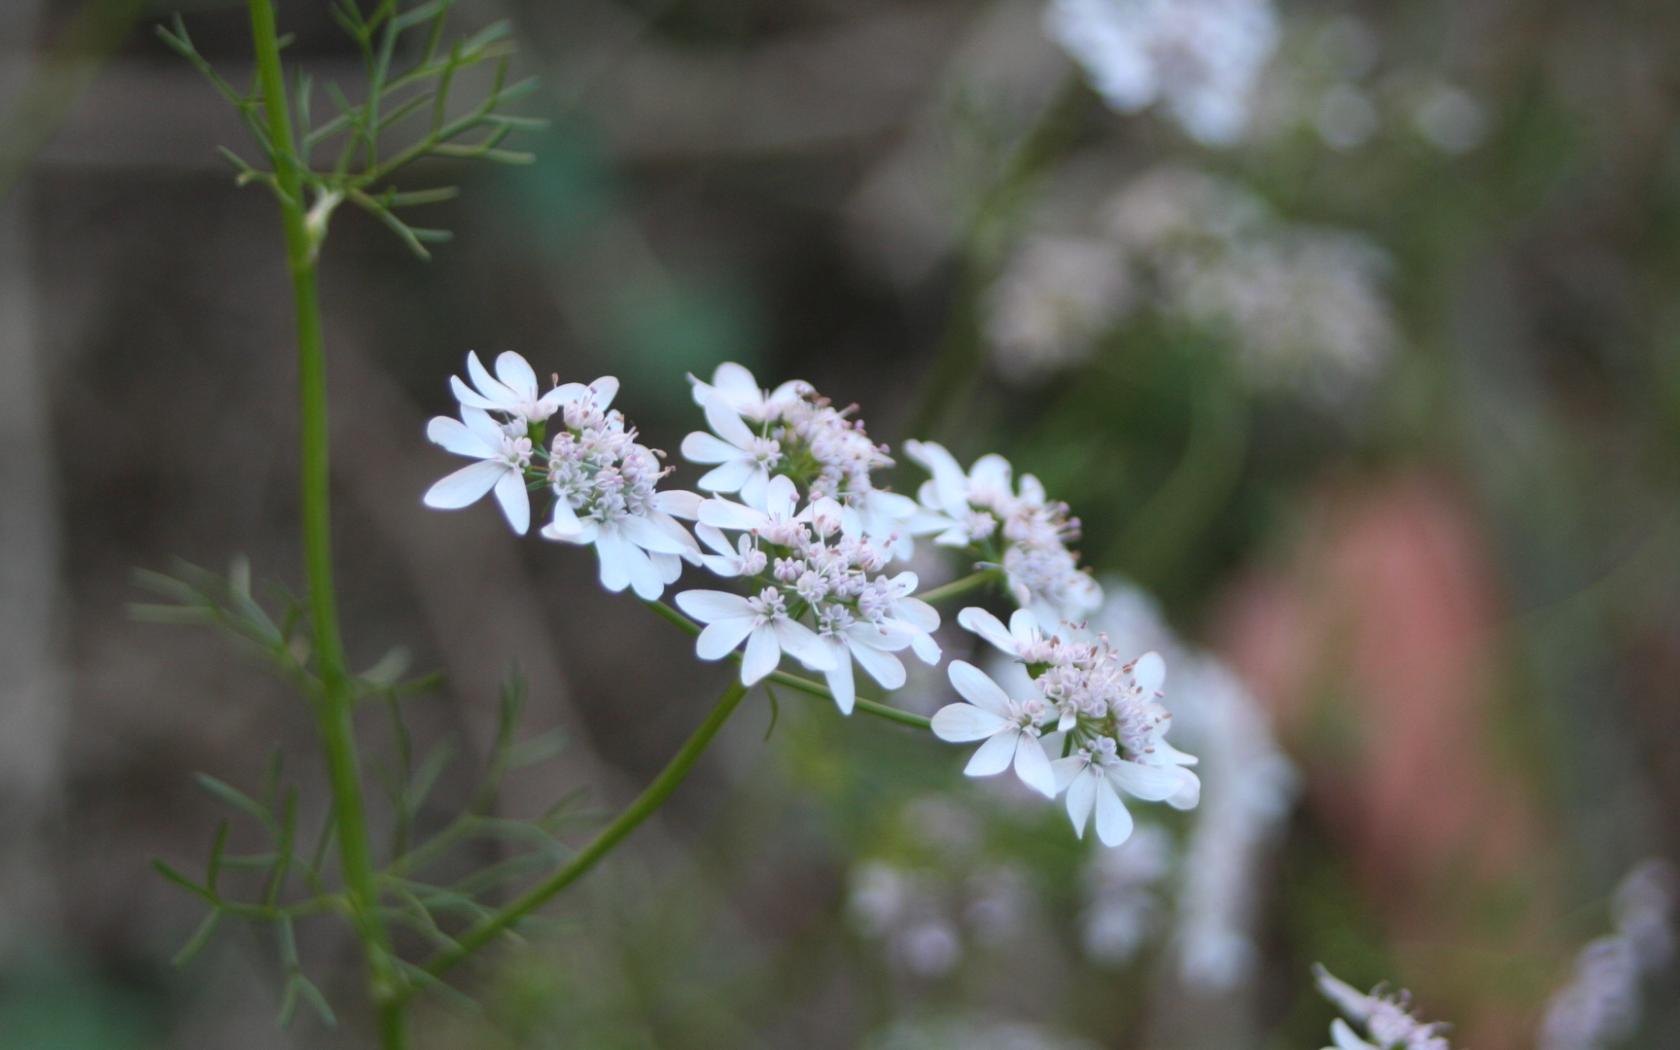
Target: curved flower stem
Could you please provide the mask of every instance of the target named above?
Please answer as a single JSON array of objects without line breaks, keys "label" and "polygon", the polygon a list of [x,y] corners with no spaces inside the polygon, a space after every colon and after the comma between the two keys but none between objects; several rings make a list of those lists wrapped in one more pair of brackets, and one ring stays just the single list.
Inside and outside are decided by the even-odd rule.
[{"label": "curved flower stem", "polygon": [[997,569],[983,569],[915,596],[928,603],[933,604],[966,594],[987,584],[1002,579]]},{"label": "curved flower stem", "polygon": [[[923,716],[858,696],[855,701],[855,710],[923,730],[932,728],[930,720]],[[768,680],[807,695],[832,701],[834,696],[823,683],[797,675],[778,670],[768,675]],[[664,619],[691,635],[698,635],[702,629],[699,624],[691,620],[680,611],[661,601],[644,602],[647,606]],[[742,655],[735,653],[730,658],[738,664]]]},{"label": "curved flower stem", "polygon": [[272,0],[248,0],[250,22],[282,215],[288,264],[293,286],[298,359],[301,530],[305,557],[310,616],[320,683],[314,697],[320,738],[327,762],[347,900],[354,925],[367,957],[370,995],[377,1010],[381,1046],[388,1050],[405,1047],[401,986],[381,917],[363,801],[352,714],[354,700],[338,628],[330,534],[329,463],[324,351],[318,296],[315,241],[307,228],[302,174],[297,162]]},{"label": "curved flower stem", "polygon": [[716,703],[704,722],[695,730],[664,769],[630,805],[573,858],[533,888],[462,935],[455,946],[434,957],[423,969],[430,977],[439,976],[476,952],[582,876],[665,802],[687,774],[746,694],[748,688],[733,681]]}]

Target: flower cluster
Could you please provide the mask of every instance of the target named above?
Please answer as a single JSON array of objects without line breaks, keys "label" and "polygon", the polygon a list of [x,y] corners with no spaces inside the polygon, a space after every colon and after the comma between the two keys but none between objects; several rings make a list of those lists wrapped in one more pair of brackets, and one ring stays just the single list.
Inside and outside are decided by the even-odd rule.
[{"label": "flower cluster", "polygon": [[1011,465],[999,455],[982,456],[966,473],[951,454],[939,444],[907,440],[904,451],[932,475],[919,491],[920,513],[911,524],[916,533],[934,533],[935,544],[968,549],[984,562],[1002,567],[1016,602],[1050,622],[1077,620],[1101,604],[1101,588],[1079,567],[1077,556],[1067,545],[1079,536],[1079,522],[1063,503],[1048,500],[1041,482],[1030,473],[1013,482]]},{"label": "flower cluster", "polygon": [[796,381],[767,392],[739,365],[723,365],[710,383],[695,381],[695,395],[713,431],[689,434],[682,446],[686,458],[713,466],[699,484],[715,493],[739,492],[740,502],[716,496],[699,503],[697,533],[709,550],[699,561],[716,575],[746,581],[751,596],[716,590],[686,590],[675,599],[684,612],[705,624],[695,650],[704,659],[720,659],[745,643],[741,680],[750,686],[775,670],[784,653],[824,676],[841,712],[850,714],[856,699],[853,661],[886,689],[902,687],[907,672],[896,654],[908,648],[930,665],[941,653],[931,634],[939,625],[938,613],[913,595],[919,581],[913,572],[888,573],[888,565],[910,540],[907,526],[916,506],[906,498],[874,487],[869,471],[890,462],[884,449],[869,440],[861,423],[834,409],[806,383]]},{"label": "flower cluster", "polygon": [[1270,0],[1052,0],[1045,14],[1047,32],[1084,67],[1095,88],[1113,109],[1130,114],[1161,101],[1190,136],[1207,145],[1228,145],[1243,137],[1256,84],[1279,41],[1278,19]]},{"label": "flower cluster", "polygon": [[682,443],[682,453],[689,461],[713,466],[698,482],[699,488],[716,493],[737,493],[750,506],[760,505],[771,477],[778,474],[792,478],[808,498],[829,498],[840,505],[849,529],[888,544],[895,558],[908,558],[913,540],[907,526],[916,509],[911,499],[875,487],[870,472],[893,465],[885,446],[872,442],[861,421],[851,417],[856,406],[839,410],[804,380],[791,380],[770,391],[760,389],[751,373],[739,364],[725,363],[717,368],[710,383],[693,379],[693,397],[704,411],[711,432],[692,432]]},{"label": "flower cluster", "polygon": [[953,660],[948,672],[951,683],[966,702],[947,705],[933,716],[933,731],[950,742],[984,741],[964,770],[971,776],[992,775],[1012,766],[1021,781],[1049,798],[1065,792],[1067,813],[1080,836],[1094,815],[1098,838],[1106,845],[1118,845],[1132,835],[1133,819],[1121,799],[1122,792],[1147,801],[1164,801],[1178,809],[1194,808],[1200,796],[1200,780],[1188,767],[1197,761],[1165,741],[1172,717],[1158,699],[1165,674],[1164,661],[1153,651],[1126,662],[1104,638],[1081,640],[1045,633],[1031,610],[1017,610],[1008,627],[982,608],[970,607],[959,613],[958,622],[1025,667],[1033,688],[1009,692],[976,666]]},{"label": "flower cluster", "polygon": [[1336,1050],[1450,1050],[1450,1045],[1441,1033],[1445,1025],[1421,1022],[1412,1015],[1410,997],[1406,992],[1388,993],[1381,985],[1368,994],[1360,992],[1332,975],[1323,966],[1315,966],[1314,971],[1320,991],[1346,1015],[1364,1029],[1367,1037],[1361,1037],[1346,1020],[1339,1018],[1332,1022],[1331,1031]]},{"label": "flower cluster", "polygon": [[1099,206],[1103,219],[1072,235],[1049,228],[1030,237],[1004,267],[989,293],[985,325],[996,365],[1006,379],[1027,384],[1082,363],[1101,347],[1103,334],[1133,319],[1148,317],[1215,335],[1231,347],[1246,379],[1258,388],[1297,388],[1327,404],[1339,405],[1368,388],[1397,350],[1399,334],[1383,285],[1389,263],[1381,250],[1352,232],[1285,222],[1244,186],[1194,170],[1163,168],[1140,175]]},{"label": "flower cluster", "polygon": [[659,453],[641,444],[621,413],[610,408],[619,384],[614,377],[603,377],[590,384],[568,383],[540,393],[537,376],[522,356],[506,351],[497,357],[493,376],[473,353],[468,355],[469,384],[454,376],[450,383],[460,405],[460,420],[436,416],[428,426],[428,438],[452,452],[478,460],[436,483],[423,498],[428,506],[446,509],[465,507],[492,490],[510,525],[521,535],[530,527],[529,487],[545,488],[553,497],[552,520],[540,531],[544,538],[596,548],[602,585],[615,592],[631,587],[638,596],[652,601],[680,575],[683,560],[698,561],[701,549],[678,518],[694,518],[699,499],[691,493],[657,487],[667,472]]}]

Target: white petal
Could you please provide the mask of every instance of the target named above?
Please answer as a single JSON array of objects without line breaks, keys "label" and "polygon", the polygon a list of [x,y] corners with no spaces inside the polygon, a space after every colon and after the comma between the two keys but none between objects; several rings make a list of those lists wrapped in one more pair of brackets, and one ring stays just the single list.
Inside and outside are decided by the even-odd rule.
[{"label": "white petal", "polygon": [[1128,760],[1119,760],[1106,767],[1107,774],[1117,787],[1139,798],[1149,801],[1163,801],[1185,788],[1184,776],[1195,777],[1180,766],[1151,766]]},{"label": "white petal", "polygon": [[1053,798],[1056,793],[1055,778],[1049,760],[1038,738],[1026,733],[1020,733],[1014,757],[1014,770],[1022,782],[1049,798]]},{"label": "white petal", "polygon": [[601,376],[588,386],[593,393],[595,405],[604,412],[609,408],[619,390],[619,380],[612,376]]},{"label": "white petal", "polygon": [[958,613],[957,621],[960,626],[978,635],[998,649],[1011,656],[1017,655],[1017,649],[1010,631],[997,617],[983,608],[971,606],[963,609]]},{"label": "white petal", "polygon": [[836,662],[834,654],[818,635],[805,625],[788,619],[779,619],[773,625],[780,648],[792,655],[808,668],[815,671],[827,671],[833,669]]},{"label": "white petal", "polygon": [[953,661],[948,668],[949,680],[960,695],[977,706],[1000,715],[1006,711],[1009,698],[1002,688],[976,666],[963,661]]},{"label": "white petal", "polygon": [[428,424],[426,433],[429,440],[455,454],[481,459],[495,458],[499,455],[500,447],[491,445],[461,422],[452,417],[433,417]]},{"label": "white petal", "polygon": [[615,532],[603,531],[597,537],[595,544],[600,566],[599,579],[603,586],[613,592],[622,592],[630,585],[632,564],[630,558],[641,553]]},{"label": "white petal", "polygon": [[737,617],[716,620],[703,629],[696,641],[696,655],[705,660],[718,660],[735,650],[752,630],[754,621],[751,617]]},{"label": "white petal", "polygon": [[[966,509],[967,504],[966,479],[958,463],[943,446],[930,442],[923,442],[912,439],[904,442],[903,447],[907,455],[929,471],[939,507],[949,513],[959,513]],[[932,502],[924,498],[923,503]]]},{"label": "white petal", "polygon": [[1331,1033],[1336,1050],[1380,1050],[1377,1046],[1358,1036],[1342,1017],[1332,1020]]},{"label": "white petal", "polygon": [[1058,773],[1067,768],[1063,763],[1069,763],[1078,771],[1067,783],[1066,809],[1077,835],[1082,838],[1095,802],[1098,778],[1085,772],[1086,764],[1082,758],[1060,759],[1054,764]]},{"label": "white petal", "polygon": [[937,610],[921,599],[907,596],[899,599],[895,605],[895,616],[899,619],[911,624],[923,633],[931,633],[939,628],[941,619]]},{"label": "white petal", "polygon": [[1201,784],[1200,779],[1193,773],[1180,767],[1169,767],[1181,769],[1180,786],[1171,794],[1165,800],[1170,807],[1183,811],[1194,809],[1199,803]]},{"label": "white petal", "polygon": [[1096,827],[1100,842],[1110,847],[1119,845],[1131,836],[1134,824],[1131,815],[1110,784],[1105,781],[1096,784],[1095,801]]},{"label": "white petal", "polygon": [[[761,507],[765,505],[770,476],[765,468],[748,463],[749,472],[740,485],[740,493],[744,502],[755,507]],[[721,467],[711,473],[725,468]]]},{"label": "white petal", "polygon": [[781,659],[781,652],[774,629],[769,624],[753,628],[749,634],[742,664],[741,682],[749,687],[773,672]]},{"label": "white petal", "polygon": [[503,433],[502,427],[484,410],[463,406],[459,412],[465,425],[485,443],[490,447],[499,451],[502,447]]},{"label": "white petal", "polygon": [[735,411],[719,400],[710,400],[704,407],[704,413],[711,430],[725,441],[739,449],[749,449],[755,436]]},{"label": "white petal", "polygon": [[755,614],[747,599],[739,595],[724,591],[697,589],[682,592],[676,595],[674,600],[679,609],[697,621],[707,623],[742,617],[751,619]]},{"label": "white petal", "polygon": [[497,378],[510,389],[525,399],[536,400],[539,386],[536,374],[524,357],[514,351],[506,351],[497,356],[495,364]]},{"label": "white petal", "polygon": [[683,439],[680,448],[682,456],[689,461],[698,464],[714,464],[727,462],[741,457],[741,451],[709,433],[696,431],[689,434]]},{"label": "white petal", "polygon": [[723,362],[714,370],[711,385],[720,391],[730,395],[732,400],[757,400],[762,393],[751,371],[736,362]]},{"label": "white petal", "polygon": [[1166,670],[1164,661],[1158,653],[1150,651],[1137,658],[1134,663],[1133,674],[1135,680],[1144,693],[1145,699],[1152,699],[1163,687]]},{"label": "white petal", "polygon": [[902,662],[890,653],[867,646],[860,645],[851,648],[850,653],[871,677],[883,687],[889,690],[901,688],[908,679]]},{"label": "white petal", "polygon": [[517,396],[505,385],[492,376],[479,359],[476,353],[469,351],[467,366],[473,384],[482,395],[501,406],[506,406],[517,400]]},{"label": "white petal", "polygon": [[424,504],[437,509],[457,509],[474,503],[488,492],[509,469],[503,464],[489,461],[479,461],[453,472],[433,485],[423,497]]},{"label": "white petal", "polygon": [[841,713],[845,715],[851,714],[855,704],[855,686],[851,655],[842,642],[831,640],[826,642],[836,663],[832,670],[825,672],[825,677],[831,693]]},{"label": "white petal", "polygon": [[925,634],[913,636],[911,644],[912,650],[922,661],[930,666],[936,665],[941,657],[943,651],[931,635]]},{"label": "white petal", "polygon": [[500,409],[502,406],[479,393],[470,387],[458,377],[451,375],[450,380],[451,391],[461,405],[483,409]]},{"label": "white petal", "polygon": [[674,517],[685,520],[695,520],[698,515],[698,509],[702,497],[696,493],[685,490],[670,489],[659,491],[655,497],[655,506],[661,511]]},{"label": "white petal", "polygon": [[758,471],[751,462],[743,459],[736,459],[719,465],[698,479],[697,484],[700,488],[715,492],[729,492],[742,490],[755,477],[762,477],[762,472]]},{"label": "white petal", "polygon": [[968,476],[971,489],[984,492],[1008,492],[1012,490],[1012,466],[1007,460],[996,454],[987,454],[979,458],[971,467]]},{"label": "white petal", "polygon": [[523,474],[516,470],[504,468],[504,473],[494,486],[495,496],[509,524],[518,535],[525,535],[529,529],[530,517],[529,496]]},{"label": "white petal", "polygon": [[544,530],[544,534],[559,539],[571,539],[583,530],[583,526],[575,511],[565,499],[556,499],[551,525]]},{"label": "white petal", "polygon": [[[793,517],[798,498],[798,491],[793,481],[784,475],[778,475],[768,481],[761,506],[766,514],[774,521],[786,521]],[[813,504],[814,512],[822,509],[818,504]],[[833,514],[838,517],[838,509],[836,504]]]},{"label": "white petal", "polygon": [[[694,548],[648,519],[630,514],[617,523],[629,541],[646,551],[680,555]],[[687,533],[677,526],[678,534],[687,539]]]},{"label": "white petal", "polygon": [[1008,726],[1008,721],[999,715],[966,703],[954,703],[941,708],[931,719],[931,727],[936,736],[948,742],[963,743],[992,737]]},{"label": "white petal", "polygon": [[664,581],[662,574],[645,551],[620,532],[623,544],[620,555],[624,560],[629,576],[631,586],[636,595],[646,601],[657,600],[663,591]]},{"label": "white petal", "polygon": [[977,749],[964,769],[965,774],[969,776],[984,776],[998,774],[1009,767],[1017,749],[1017,742],[1021,734],[1014,731],[1004,731],[990,737]]},{"label": "white petal", "polygon": [[1031,644],[1040,634],[1041,626],[1035,614],[1029,609],[1018,609],[1011,616],[1008,630],[1011,637],[1017,646],[1025,646]]},{"label": "white petal", "polygon": [[763,512],[733,501],[718,499],[706,499],[699,504],[699,519],[702,523],[719,529],[736,530],[762,529],[769,526],[770,520]]}]

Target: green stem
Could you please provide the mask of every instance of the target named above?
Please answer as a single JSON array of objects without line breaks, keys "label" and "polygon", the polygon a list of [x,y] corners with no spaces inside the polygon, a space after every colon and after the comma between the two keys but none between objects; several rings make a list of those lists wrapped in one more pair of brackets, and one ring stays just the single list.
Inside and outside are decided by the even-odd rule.
[{"label": "green stem", "polygon": [[[858,696],[855,700],[855,710],[923,730],[931,729],[931,721],[923,716]],[[833,695],[824,684],[804,677],[778,670],[768,675],[768,680],[810,696],[833,701]],[[680,611],[660,601],[655,600],[644,603],[664,619],[691,635],[698,635],[702,629],[700,625],[691,620]],[[730,658],[738,664],[741,659],[740,653],[733,653]]]},{"label": "green stem", "polygon": [[436,978],[505,932],[582,876],[665,802],[682,781],[747,693],[747,687],[733,681],[701,724],[684,743],[674,757],[638,797],[573,858],[539,884],[461,936],[456,947],[443,952],[426,964],[424,972]]},{"label": "green stem", "polygon": [[385,928],[377,910],[378,898],[362,794],[352,715],[353,699],[338,627],[330,536],[329,460],[324,351],[318,295],[315,243],[306,226],[303,178],[297,162],[272,0],[247,0],[283,221],[288,264],[292,280],[296,321],[301,468],[300,479],[301,523],[314,645],[320,680],[316,706],[319,734],[327,761],[346,891],[353,922],[367,954],[371,997],[377,1009],[381,1047],[398,1050],[406,1045],[400,989]]},{"label": "green stem", "polygon": [[934,604],[969,593],[999,579],[999,572],[994,569],[983,569],[915,596],[930,604]]}]

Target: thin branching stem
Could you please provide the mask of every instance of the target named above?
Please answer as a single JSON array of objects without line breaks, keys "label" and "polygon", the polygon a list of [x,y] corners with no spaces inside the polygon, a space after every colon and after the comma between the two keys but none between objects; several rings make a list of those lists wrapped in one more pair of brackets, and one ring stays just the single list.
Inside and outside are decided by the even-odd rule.
[{"label": "thin branching stem", "polygon": [[575,856],[534,887],[458,937],[458,946],[440,953],[423,967],[425,973],[437,978],[509,930],[582,876],[660,807],[683,780],[748,692],[738,681],[729,685],[700,726],[692,733],[672,759],[640,795]]}]

